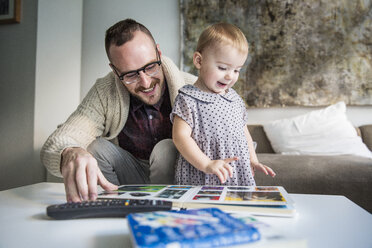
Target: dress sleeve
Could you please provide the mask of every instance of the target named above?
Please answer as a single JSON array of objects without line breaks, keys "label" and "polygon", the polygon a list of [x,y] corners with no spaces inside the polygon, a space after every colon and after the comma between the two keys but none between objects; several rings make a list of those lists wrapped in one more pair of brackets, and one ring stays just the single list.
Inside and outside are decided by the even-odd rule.
[{"label": "dress sleeve", "polygon": [[183,119],[193,130],[194,126],[194,121],[195,105],[196,107],[195,101],[190,97],[184,94],[180,93],[176,97],[175,101],[174,106],[170,115],[170,119],[173,124],[175,114],[176,115]]},{"label": "dress sleeve", "polygon": [[246,124],[247,126],[248,122],[248,112],[246,108],[244,108],[243,111],[243,120],[244,124]]},{"label": "dress sleeve", "polygon": [[242,112],[243,122],[246,126],[248,123],[248,115],[249,117],[248,111],[243,100],[241,100],[241,106]]}]

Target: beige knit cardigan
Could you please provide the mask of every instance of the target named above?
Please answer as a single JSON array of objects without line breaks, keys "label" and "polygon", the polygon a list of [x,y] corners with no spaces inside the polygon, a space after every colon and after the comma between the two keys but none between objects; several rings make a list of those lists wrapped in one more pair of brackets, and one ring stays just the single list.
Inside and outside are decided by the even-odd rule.
[{"label": "beige knit cardigan", "polygon": [[[117,144],[117,136],[123,128],[126,122],[128,115],[130,100],[129,93],[113,72],[109,72],[105,77],[98,79],[81,103],[68,119],[51,134],[43,146],[40,154],[41,160],[50,173],[61,178],[60,168],[61,152],[68,147],[79,147],[86,148],[97,137],[103,137]],[[179,89],[186,84],[191,84],[195,82],[196,77],[190,74],[180,71],[174,63],[168,58],[162,55],[162,66],[169,90],[171,103],[172,107]]]}]

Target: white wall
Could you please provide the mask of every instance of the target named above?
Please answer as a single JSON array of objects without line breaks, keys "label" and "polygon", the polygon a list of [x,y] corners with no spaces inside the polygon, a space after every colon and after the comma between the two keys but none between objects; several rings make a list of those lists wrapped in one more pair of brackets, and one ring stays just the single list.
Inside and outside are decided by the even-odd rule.
[{"label": "white wall", "polygon": [[80,101],[81,55],[82,27],[83,0],[69,0],[59,1],[39,0],[38,8],[37,43],[35,95],[34,138],[34,146],[35,156],[39,156],[41,147],[50,134],[56,129],[57,125],[63,123],[67,118],[76,108]]},{"label": "white wall", "polygon": [[[149,28],[164,54],[172,58],[175,63],[179,66],[180,51],[180,44],[179,1],[173,0],[139,0],[135,1],[127,0],[113,0],[109,1],[91,0],[84,0],[83,34],[82,57],[82,66],[81,97],[84,97],[97,78],[105,75],[109,70],[108,62],[104,48],[104,34],[106,29],[118,21],[127,18],[132,18],[142,23]],[[261,124],[273,120],[295,116],[318,108],[287,107],[285,108],[249,109],[250,116],[249,121],[250,124]],[[372,124],[372,106],[364,107],[357,107],[347,106],[347,114],[352,123],[357,126],[367,124]]]},{"label": "white wall", "polygon": [[156,42],[160,45],[161,51],[176,62],[180,61],[179,60],[179,7],[178,0],[138,0],[134,1],[130,0],[112,0],[108,1],[94,0],[84,0],[83,31],[82,58],[81,97],[83,98],[94,83],[97,78],[105,76],[110,70],[105,50],[104,39],[106,30],[115,23],[126,18],[131,18],[145,25],[152,33]]},{"label": "white wall", "polygon": [[27,1],[22,1],[22,7],[21,22],[16,24],[4,24],[0,25],[0,109],[1,116],[0,125],[0,190],[24,185],[43,180],[43,170],[39,165],[35,165],[33,150],[33,137],[35,74],[35,70],[37,15],[37,0],[29,0]]}]

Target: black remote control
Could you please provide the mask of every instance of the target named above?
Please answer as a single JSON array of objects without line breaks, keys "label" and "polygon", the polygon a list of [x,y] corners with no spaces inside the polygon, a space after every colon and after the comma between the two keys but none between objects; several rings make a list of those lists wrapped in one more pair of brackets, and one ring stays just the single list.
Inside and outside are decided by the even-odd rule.
[{"label": "black remote control", "polygon": [[67,203],[61,204],[51,205],[47,207],[47,215],[52,218],[60,220],[70,219],[87,218],[116,217],[124,217],[130,213],[143,212],[160,211],[164,211],[172,209],[172,202],[168,201],[160,200],[132,199],[120,199],[106,198],[102,198],[94,201],[85,201],[77,203]]}]

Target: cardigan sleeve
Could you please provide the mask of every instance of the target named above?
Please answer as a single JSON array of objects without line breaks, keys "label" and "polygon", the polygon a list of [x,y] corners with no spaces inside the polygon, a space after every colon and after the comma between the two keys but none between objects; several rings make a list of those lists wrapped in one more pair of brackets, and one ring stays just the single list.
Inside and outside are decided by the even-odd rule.
[{"label": "cardigan sleeve", "polygon": [[[95,138],[102,135],[105,129],[105,119],[107,108],[107,103],[108,93],[101,89],[103,88],[98,86],[99,82],[97,82],[91,89],[78,107],[70,116],[67,121],[58,127],[49,137],[43,146],[40,153],[41,161],[51,174],[58,177],[62,177],[60,170],[61,154],[64,149],[70,147],[81,147],[85,149]],[[105,88],[109,91],[108,87]]]}]

